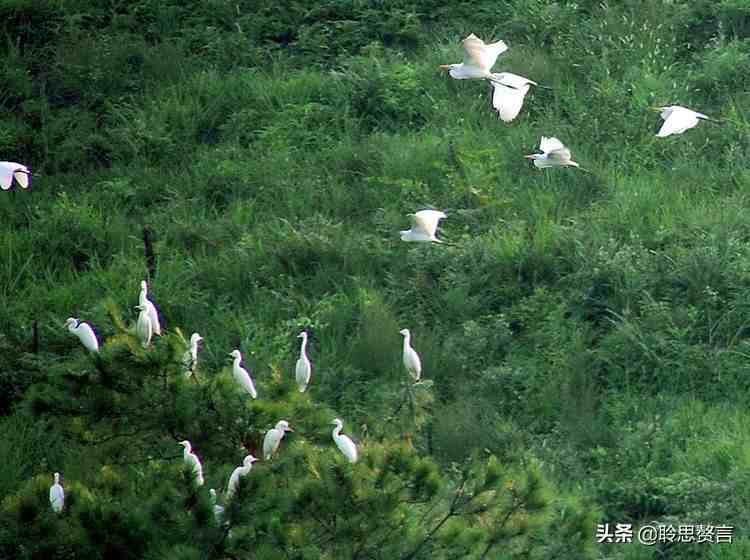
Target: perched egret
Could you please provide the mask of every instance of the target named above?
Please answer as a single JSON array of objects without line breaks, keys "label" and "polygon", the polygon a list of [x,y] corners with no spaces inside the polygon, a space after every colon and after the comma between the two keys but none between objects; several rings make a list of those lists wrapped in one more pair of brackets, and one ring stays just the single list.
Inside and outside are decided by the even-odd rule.
[{"label": "perched egret", "polygon": [[276,424],[275,428],[268,430],[264,438],[263,447],[263,453],[266,460],[269,460],[277,450],[280,444],[280,443],[286,432],[293,432],[293,430],[285,420],[281,420]]},{"label": "perched egret", "polygon": [[147,306],[147,315],[152,325],[152,331],[154,335],[161,336],[161,329],[158,315],[155,305],[147,298],[148,290],[147,282],[144,279],[141,283],[141,289],[139,295],[139,304]]},{"label": "perched egret", "polygon": [[494,109],[498,112],[499,118],[505,122],[510,122],[516,118],[522,107],[524,99],[529,90],[531,85],[537,86],[539,84],[526,78],[512,73],[503,72],[491,75],[490,82],[494,88],[492,101]]},{"label": "perched egret", "polygon": [[88,323],[82,322],[75,318],[68,318],[66,321],[66,325],[69,331],[78,337],[82,344],[91,352],[99,352],[99,344],[95,334],[92,328]]},{"label": "perched egret", "polygon": [[417,383],[421,377],[421,362],[419,356],[415,350],[411,347],[410,340],[411,337],[409,329],[404,329],[399,332],[404,337],[403,346],[403,362],[407,371]]},{"label": "perched egret", "polygon": [[704,114],[696,112],[681,106],[668,106],[664,107],[654,107],[653,109],[660,112],[660,117],[665,120],[656,136],[659,137],[666,137],[675,134],[680,134],[691,128],[695,127],[701,120],[712,120]]},{"label": "perched egret", "polygon": [[148,346],[151,340],[153,332],[153,325],[148,315],[147,306],[143,304],[140,304],[134,307],[140,311],[136,324],[136,334],[144,348]]},{"label": "perched egret", "polygon": [[450,76],[455,79],[485,79],[490,77],[491,69],[494,65],[499,55],[508,49],[507,45],[503,41],[487,44],[472,33],[463,40],[464,57],[462,63],[456,64],[440,65],[441,69],[449,72]]},{"label": "perched egret", "polygon": [[410,230],[400,231],[401,240],[409,242],[429,242],[444,243],[443,241],[436,238],[436,232],[439,221],[447,217],[442,211],[432,210],[422,210],[408,216],[412,217],[413,224]]},{"label": "perched egret", "polygon": [[210,498],[213,508],[214,515],[216,520],[217,524],[221,525],[222,524],[225,508],[217,503],[217,493],[212,487],[209,491]]},{"label": "perched egret", "polygon": [[29,185],[29,177],[31,173],[25,165],[13,162],[1,161],[0,164],[0,188],[3,190],[9,190],[11,187],[14,179],[21,188],[27,189]]},{"label": "perched egret", "polygon": [[178,443],[184,447],[183,458],[186,465],[190,467],[194,475],[196,485],[201,487],[204,483],[204,480],[202,470],[202,465],[196,454],[192,452],[191,443],[187,439]]},{"label": "perched egret", "polygon": [[189,349],[184,353],[183,360],[183,365],[185,369],[184,373],[186,378],[189,378],[191,374],[194,374],[196,369],[197,363],[198,343],[204,340],[197,332],[191,335]]},{"label": "perched egret", "polygon": [[534,165],[538,168],[557,167],[561,167],[570,166],[579,167],[579,164],[571,160],[571,151],[561,143],[557,138],[551,137],[541,137],[540,150],[544,153],[540,154],[532,154],[523,156],[533,160]]},{"label": "perched egret", "polygon": [[240,477],[246,476],[250,471],[252,467],[252,464],[258,460],[252,455],[247,455],[243,461],[243,466],[235,468],[230,477],[226,492],[226,499],[230,499],[236,491]]},{"label": "perched egret", "polygon": [[300,357],[296,363],[296,367],[295,371],[296,381],[299,387],[299,392],[305,392],[306,389],[310,381],[311,375],[311,364],[306,353],[306,348],[308,339],[308,335],[306,331],[304,331],[297,336],[302,339],[300,353]]},{"label": "perched egret", "polygon": [[59,480],[60,475],[56,472],[54,475],[54,484],[50,487],[49,494],[49,498],[52,508],[54,512],[59,513],[62,511],[64,504],[64,491],[62,486],[60,485]]},{"label": "perched egret", "polygon": [[349,462],[356,463],[358,458],[358,454],[356,446],[352,440],[348,436],[339,434],[343,427],[343,421],[337,418],[330,423],[336,426],[333,431],[332,434],[333,439],[339,449],[345,456]]},{"label": "perched egret", "polygon": [[228,355],[234,358],[233,367],[233,375],[235,379],[250,395],[253,399],[257,399],[257,393],[252,379],[247,371],[241,366],[242,356],[239,350],[235,349]]}]

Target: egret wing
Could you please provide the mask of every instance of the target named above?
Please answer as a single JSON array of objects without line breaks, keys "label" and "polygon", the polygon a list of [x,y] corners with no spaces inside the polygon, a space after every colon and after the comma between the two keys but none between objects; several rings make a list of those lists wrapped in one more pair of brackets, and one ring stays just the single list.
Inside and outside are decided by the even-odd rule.
[{"label": "egret wing", "polygon": [[547,154],[552,151],[557,150],[564,149],[565,147],[560,140],[554,137],[542,137],[540,144],[540,149],[543,153]]},{"label": "egret wing", "polygon": [[0,187],[3,190],[9,190],[12,184],[14,173],[13,169],[4,165],[0,166]]},{"label": "egret wing", "polygon": [[526,86],[531,85],[537,85],[537,83],[522,76],[507,72],[503,72],[501,73],[493,74],[493,85],[498,82],[503,85],[511,88],[522,89]]},{"label": "egret wing", "polygon": [[439,220],[446,217],[442,211],[428,210],[423,210],[414,214],[414,229],[431,237],[435,234]]},{"label": "egret wing", "polygon": [[697,113],[687,109],[677,108],[671,108],[673,109],[665,120],[656,136],[661,137],[665,137],[674,134],[679,134],[697,125],[698,123]]},{"label": "egret wing", "polygon": [[499,117],[505,122],[511,122],[519,113],[522,107],[525,96],[530,86],[526,85],[521,89],[517,89],[503,85],[502,83],[492,82],[494,88],[492,101],[494,109],[498,112]]},{"label": "egret wing", "polygon": [[564,147],[563,148],[552,150],[547,154],[547,158],[552,162],[559,164],[565,164],[570,162],[572,156],[570,150]]}]

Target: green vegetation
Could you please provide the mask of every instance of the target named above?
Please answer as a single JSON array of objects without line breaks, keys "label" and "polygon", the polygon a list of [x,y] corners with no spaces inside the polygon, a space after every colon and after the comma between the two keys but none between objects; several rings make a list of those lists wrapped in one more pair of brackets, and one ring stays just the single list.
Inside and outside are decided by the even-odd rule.
[{"label": "green vegetation", "polygon": [[[35,174],[31,191],[0,192],[0,558],[512,559],[745,559],[750,557],[750,412],[750,225],[749,220],[750,6],[739,0],[437,2],[433,0],[157,0],[113,1],[6,0],[1,3],[0,159],[27,163]],[[506,126],[493,115],[486,82],[450,80],[437,65],[461,61],[460,40],[471,32],[510,44],[494,68],[521,74],[553,88],[532,90],[517,120]],[[596,523],[651,523],[733,525],[734,544],[596,545]],[[225,511],[232,531],[214,521],[208,488],[223,494],[229,475],[249,451],[257,456],[264,432],[284,417],[295,427],[273,461],[258,461]],[[407,214],[428,206],[447,211],[440,234],[454,246],[402,244],[397,231],[408,228]],[[146,277],[168,333],[144,351],[133,336],[140,281]],[[661,120],[648,107],[680,104],[721,119],[665,140],[654,137]],[[541,135],[560,137],[588,173],[573,169],[538,171],[521,157],[536,148]],[[410,328],[428,384],[412,386],[401,363],[401,328]],[[307,394],[297,393],[293,373],[302,329],[309,330],[313,378]],[[103,344],[100,358],[93,359],[63,326],[67,316],[90,322]],[[253,402],[235,385],[228,352],[240,348],[260,394]],[[330,440],[334,416],[359,444],[360,462],[350,466]],[[203,461],[206,486],[194,490],[177,441],[188,438]],[[183,378],[181,356],[193,330],[204,336],[196,381]],[[64,513],[53,515],[46,496],[58,470],[67,493]],[[142,240],[145,227],[153,239],[156,270],[150,278]]]}]

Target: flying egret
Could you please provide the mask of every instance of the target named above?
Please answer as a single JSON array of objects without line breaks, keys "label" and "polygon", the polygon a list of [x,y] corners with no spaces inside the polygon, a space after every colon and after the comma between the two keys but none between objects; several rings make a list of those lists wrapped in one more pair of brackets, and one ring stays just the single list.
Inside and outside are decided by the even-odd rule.
[{"label": "flying egret", "polygon": [[243,461],[243,466],[235,468],[230,477],[226,492],[226,499],[230,499],[235,494],[240,478],[246,476],[250,471],[252,467],[252,464],[258,460],[252,455],[247,455]]},{"label": "flying egret", "polygon": [[91,352],[99,352],[99,344],[95,334],[92,328],[88,323],[82,322],[75,318],[68,318],[66,321],[66,325],[69,331],[78,337],[82,344]]},{"label": "flying egret", "polygon": [[50,487],[49,494],[49,498],[52,508],[54,512],[59,513],[62,511],[64,504],[64,488],[60,485],[59,480],[60,475],[56,472],[54,475],[54,484]]},{"label": "flying egret", "polygon": [[439,221],[447,217],[442,211],[432,210],[422,210],[408,216],[412,217],[413,226],[408,230],[400,231],[401,240],[409,242],[425,242],[446,243],[436,238],[436,232]]},{"label": "flying egret", "polygon": [[204,480],[202,470],[202,465],[196,454],[192,452],[191,443],[187,440],[179,442],[179,444],[184,447],[183,458],[186,465],[191,468],[195,478],[195,482],[197,486],[201,486],[204,484]]},{"label": "flying egret", "polygon": [[311,364],[306,353],[306,348],[308,339],[308,335],[305,330],[298,335],[298,338],[302,338],[300,353],[300,357],[296,363],[295,375],[297,383],[299,387],[299,392],[305,392],[311,377]]},{"label": "flying egret", "polygon": [[18,163],[5,161],[0,161],[0,188],[3,190],[9,190],[11,187],[14,179],[21,188],[27,189],[29,185],[29,181],[30,171],[26,166]]},{"label": "flying egret", "polygon": [[284,419],[276,423],[275,428],[268,430],[264,438],[263,447],[263,453],[266,460],[269,460],[277,450],[280,444],[280,443],[286,432],[292,432],[294,431]]},{"label": "flying egret", "polygon": [[228,355],[234,358],[233,367],[233,375],[235,379],[250,395],[253,399],[257,399],[257,393],[252,379],[247,371],[241,366],[242,356],[239,350],[235,349]]},{"label": "flying egret", "polygon": [[140,304],[134,307],[140,311],[136,324],[136,334],[144,348],[148,346],[151,340],[153,332],[153,325],[148,315],[147,306],[143,304]]},{"label": "flying egret", "polygon": [[216,520],[217,524],[221,525],[222,524],[225,508],[217,503],[217,493],[212,487],[209,491],[210,498],[213,508],[214,515]]},{"label": "flying egret", "polygon": [[334,441],[339,449],[345,456],[349,462],[356,463],[358,458],[357,448],[353,441],[348,436],[339,434],[343,427],[343,421],[337,418],[330,423],[336,426],[333,430],[332,435]]},{"label": "flying egret", "polygon": [[701,120],[712,120],[704,114],[696,112],[681,106],[667,106],[663,107],[654,107],[652,109],[660,112],[660,117],[665,120],[656,136],[659,137],[666,137],[675,134],[680,134],[691,128],[695,127]]},{"label": "flying egret", "polygon": [[522,107],[524,99],[529,90],[531,85],[537,86],[537,83],[524,77],[506,72],[491,75],[490,82],[493,87],[493,95],[492,102],[494,109],[498,112],[499,118],[505,122],[510,122],[516,118]]},{"label": "flying egret", "polygon": [[198,343],[205,340],[196,332],[191,335],[189,349],[183,354],[183,365],[185,369],[184,374],[186,378],[189,378],[191,374],[194,374],[197,366]]},{"label": "flying egret", "polygon": [[532,159],[535,166],[540,169],[550,167],[564,167],[569,166],[580,167],[579,164],[571,160],[571,153],[569,149],[563,145],[561,141],[556,138],[542,136],[540,144],[540,150],[544,153],[540,154],[530,154],[523,157]]},{"label": "flying egret", "polygon": [[508,49],[507,45],[503,41],[487,44],[472,33],[463,40],[463,47],[464,51],[463,62],[459,64],[449,64],[440,66],[441,69],[449,72],[450,76],[455,79],[485,79],[490,77],[491,69],[494,65],[499,55]]},{"label": "flying egret", "polygon": [[403,349],[403,362],[407,371],[417,383],[421,377],[421,362],[418,354],[411,346],[410,341],[411,335],[409,329],[401,329],[400,334],[404,336]]},{"label": "flying egret", "polygon": [[147,314],[152,326],[153,335],[161,336],[161,331],[160,322],[156,308],[153,303],[147,298],[148,290],[147,282],[144,279],[141,283],[141,289],[139,295],[139,304],[147,306]]}]

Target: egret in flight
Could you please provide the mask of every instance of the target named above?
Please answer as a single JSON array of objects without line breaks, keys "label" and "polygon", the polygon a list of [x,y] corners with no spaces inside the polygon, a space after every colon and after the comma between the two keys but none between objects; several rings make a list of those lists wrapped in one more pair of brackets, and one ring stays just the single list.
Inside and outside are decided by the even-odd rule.
[{"label": "egret in flight", "polygon": [[0,161],[0,188],[3,190],[9,190],[13,183],[14,179],[19,186],[24,189],[28,189],[30,172],[26,166],[15,162]]},{"label": "egret in flight", "polygon": [[143,304],[140,304],[134,307],[140,311],[136,324],[136,334],[145,349],[150,343],[153,332],[153,326],[148,314],[147,306]]},{"label": "egret in flight", "polygon": [[352,440],[347,436],[340,433],[343,427],[343,421],[337,418],[330,423],[336,426],[333,430],[332,435],[334,441],[339,449],[344,455],[350,463],[356,463],[358,458],[358,454],[356,446]]},{"label": "egret in flight", "polygon": [[50,487],[49,494],[49,498],[52,508],[55,513],[59,513],[63,510],[64,502],[64,491],[62,486],[60,485],[59,480],[60,475],[56,472],[54,475],[54,484]]},{"label": "egret in flight", "polygon": [[191,374],[195,374],[197,363],[198,343],[204,339],[196,332],[191,335],[189,349],[183,354],[183,365],[185,369],[184,374],[186,378],[189,378]]},{"label": "egret in flight", "polygon": [[499,118],[505,122],[510,122],[516,118],[522,107],[524,99],[532,84],[537,87],[537,83],[524,77],[507,72],[491,74],[490,81],[493,87],[493,95],[492,102],[494,109],[498,112]]},{"label": "egret in flight", "polygon": [[229,480],[226,492],[226,499],[230,499],[235,494],[240,478],[245,476],[250,472],[253,463],[258,460],[252,455],[247,455],[243,461],[243,465],[234,469]]},{"label": "egret in flight", "polygon": [[448,72],[453,79],[486,79],[490,77],[492,69],[499,55],[508,49],[507,45],[503,41],[487,44],[472,33],[463,40],[463,47],[464,51],[463,62],[459,64],[455,64],[441,65],[440,68]]},{"label": "egret in flight", "polygon": [[306,347],[308,339],[308,335],[306,331],[304,331],[297,336],[302,339],[300,352],[300,356],[296,364],[295,375],[297,383],[299,387],[299,392],[304,392],[309,384],[311,376],[311,364],[306,353]]},{"label": "egret in flight", "polygon": [[252,379],[247,371],[241,366],[242,356],[239,350],[235,349],[228,355],[234,358],[233,367],[233,375],[235,379],[250,395],[253,399],[257,399],[257,393]]},{"label": "egret in flight", "polygon": [[92,328],[88,323],[82,322],[75,318],[68,318],[66,321],[66,325],[69,331],[78,337],[82,344],[91,352],[99,352],[99,344],[95,334]]},{"label": "egret in flight", "polygon": [[533,164],[538,168],[559,167],[564,167],[569,166],[580,167],[578,163],[572,161],[570,150],[563,145],[561,141],[553,137],[541,137],[540,150],[544,153],[540,154],[532,154],[523,156],[533,160]]},{"label": "egret in flight", "polygon": [[147,282],[144,279],[141,283],[141,289],[139,295],[139,304],[146,306],[148,317],[152,325],[152,331],[154,335],[161,336],[161,329],[158,315],[155,305],[147,298],[148,290]]},{"label": "egret in flight", "polygon": [[691,128],[695,127],[701,120],[712,120],[704,114],[696,112],[681,106],[667,106],[665,107],[654,107],[653,110],[659,111],[661,117],[664,121],[659,131],[656,135],[658,137],[666,137],[675,134],[680,134]]},{"label": "egret in flight", "polygon": [[446,214],[441,211],[433,210],[422,210],[408,216],[412,217],[413,226],[408,230],[400,231],[401,240],[409,242],[425,242],[446,243],[436,238],[436,231],[440,220],[446,218]]},{"label": "egret in flight", "polygon": [[421,377],[421,363],[418,353],[411,347],[410,340],[411,337],[409,329],[404,329],[399,332],[404,337],[403,346],[403,363],[407,371],[411,376],[415,382],[419,382]]},{"label": "egret in flight", "polygon": [[270,460],[271,458],[277,451],[281,441],[286,432],[292,432],[294,431],[284,419],[276,423],[275,428],[268,430],[264,438],[263,447],[263,453],[266,460]]},{"label": "egret in flight", "polygon": [[194,475],[195,483],[198,486],[202,486],[204,483],[202,468],[202,464],[196,454],[192,452],[191,444],[187,439],[178,443],[184,448],[183,457],[185,464],[190,467]]}]

